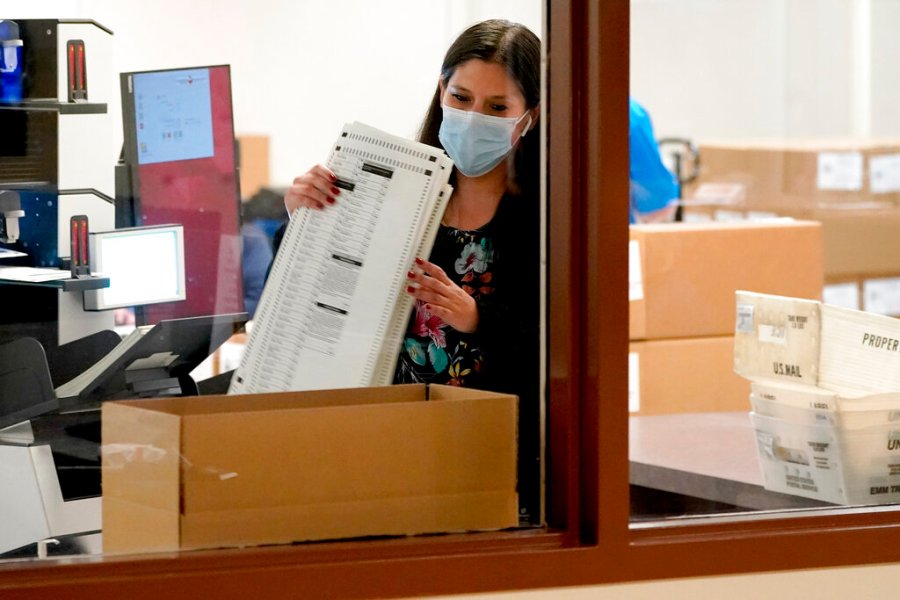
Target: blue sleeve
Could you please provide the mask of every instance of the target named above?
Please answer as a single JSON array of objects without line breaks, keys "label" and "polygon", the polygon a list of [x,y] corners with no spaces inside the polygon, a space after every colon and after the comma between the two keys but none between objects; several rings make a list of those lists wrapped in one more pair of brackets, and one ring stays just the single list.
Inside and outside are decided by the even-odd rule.
[{"label": "blue sleeve", "polygon": [[242,260],[245,309],[252,319],[265,283],[268,268],[273,258],[273,254],[268,239],[255,222],[243,224],[241,230],[243,245],[243,256]]},{"label": "blue sleeve", "polygon": [[635,222],[634,213],[646,213],[662,209],[679,198],[679,187],[675,178],[663,164],[648,113],[635,100],[630,100],[630,117],[629,140],[630,152],[631,208],[630,212],[631,222]]}]

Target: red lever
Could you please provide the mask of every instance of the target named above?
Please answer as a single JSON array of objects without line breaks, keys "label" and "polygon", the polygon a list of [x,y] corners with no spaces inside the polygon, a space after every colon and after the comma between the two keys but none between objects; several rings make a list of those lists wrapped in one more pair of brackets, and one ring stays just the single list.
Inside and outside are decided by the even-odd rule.
[{"label": "red lever", "polygon": [[78,246],[79,242],[78,229],[78,222],[74,220],[70,223],[72,228],[70,241],[71,249],[71,260],[77,265],[79,257],[79,250]]},{"label": "red lever", "polygon": [[86,67],[84,53],[84,46],[83,44],[78,47],[79,53],[79,66],[78,70],[79,74],[79,87],[82,92],[86,89]]},{"label": "red lever", "polygon": [[81,246],[80,244],[81,262],[80,260],[82,266],[88,266],[87,254],[88,250],[87,231],[87,223],[86,219],[80,222],[81,232]]},{"label": "red lever", "polygon": [[76,86],[75,77],[75,64],[74,47],[72,43],[69,43],[68,48],[69,78],[70,88],[73,92]]}]

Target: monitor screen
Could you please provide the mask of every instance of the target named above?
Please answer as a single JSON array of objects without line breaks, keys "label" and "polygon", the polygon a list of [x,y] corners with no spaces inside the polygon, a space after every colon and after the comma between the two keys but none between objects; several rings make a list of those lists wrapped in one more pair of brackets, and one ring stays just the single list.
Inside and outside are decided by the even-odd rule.
[{"label": "monitor screen", "polygon": [[123,156],[129,172],[128,182],[134,218],[128,225],[145,226],[178,223],[184,226],[185,285],[186,297],[183,301],[142,306],[137,312],[138,323],[151,324],[167,319],[244,312],[241,259],[240,200],[236,162],[231,91],[230,68],[226,65],[125,73],[121,77],[125,145]]},{"label": "monitor screen", "polygon": [[170,225],[119,229],[110,231],[90,233],[90,257],[92,273],[110,278],[109,288],[85,291],[84,296],[84,307],[88,310],[103,310],[186,300],[185,278],[184,235],[182,225]]}]

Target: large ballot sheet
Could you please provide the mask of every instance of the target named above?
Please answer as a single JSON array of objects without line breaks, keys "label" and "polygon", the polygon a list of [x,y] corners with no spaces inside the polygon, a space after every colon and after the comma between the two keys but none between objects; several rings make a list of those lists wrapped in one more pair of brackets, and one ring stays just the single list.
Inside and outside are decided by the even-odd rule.
[{"label": "large ballot sheet", "polygon": [[331,151],[327,164],[336,173],[341,192],[336,203],[323,210],[296,210],[289,224],[260,301],[246,349],[229,387],[230,394],[384,385],[390,384],[413,301],[404,291],[407,274],[416,256],[428,256],[452,189],[448,184],[453,162],[439,149],[397,137],[360,123],[346,124]]}]

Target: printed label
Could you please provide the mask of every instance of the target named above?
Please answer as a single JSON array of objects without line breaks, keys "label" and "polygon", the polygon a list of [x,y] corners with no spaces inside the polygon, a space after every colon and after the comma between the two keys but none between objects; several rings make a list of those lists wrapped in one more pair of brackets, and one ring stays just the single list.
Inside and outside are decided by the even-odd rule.
[{"label": "printed label", "polygon": [[818,154],[817,161],[817,187],[821,190],[835,190],[854,191],[861,190],[863,186],[863,167],[864,163],[862,154],[858,152],[823,152]]},{"label": "printed label", "polygon": [[764,324],[760,324],[758,328],[758,338],[760,342],[771,343],[781,345],[786,345],[786,330],[784,326],[780,326]]},{"label": "printed label", "polygon": [[801,330],[805,329],[807,325],[809,317],[804,315],[788,315],[788,321],[790,328],[794,329]]},{"label": "printed label", "polygon": [[891,316],[896,316],[900,315],[900,278],[883,278],[879,279],[870,279],[863,282],[864,311]]},{"label": "printed label", "polygon": [[723,210],[716,210],[714,214],[714,220],[718,222],[732,222],[745,221],[746,219],[745,213],[741,211]]},{"label": "printed label", "polygon": [[754,306],[751,304],[737,304],[735,332],[739,333],[753,333],[753,322]]},{"label": "printed label", "polygon": [[691,199],[692,203],[717,204],[737,204],[743,201],[745,197],[745,185],[738,183],[704,183],[699,185]]},{"label": "printed label", "polygon": [[635,413],[640,411],[640,385],[639,362],[639,355],[635,352],[629,353],[628,370],[628,403],[629,413]]},{"label": "printed label", "polygon": [[879,350],[884,350],[890,352],[900,352],[900,340],[887,336],[883,336],[873,332],[864,332],[861,341],[862,346]]},{"label": "printed label", "polygon": [[854,282],[825,285],[823,289],[823,302],[827,304],[856,310],[860,310],[860,297],[858,285]]},{"label": "printed label", "polygon": [[872,193],[890,193],[900,191],[900,154],[891,154],[889,155],[874,156],[870,158],[869,163],[870,189]]},{"label": "printed label", "polygon": [[778,376],[789,377],[793,377],[798,379],[802,379],[802,374],[799,365],[779,362],[773,362],[773,374]]},{"label": "printed label", "polygon": [[640,250],[640,243],[636,240],[629,241],[629,301],[640,300],[644,298],[644,291],[642,277],[642,272]]}]

